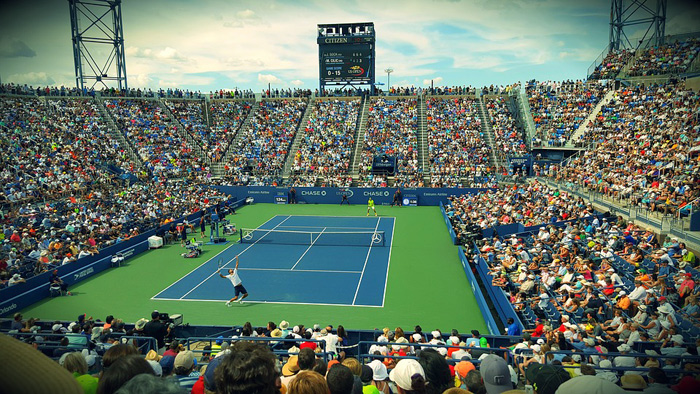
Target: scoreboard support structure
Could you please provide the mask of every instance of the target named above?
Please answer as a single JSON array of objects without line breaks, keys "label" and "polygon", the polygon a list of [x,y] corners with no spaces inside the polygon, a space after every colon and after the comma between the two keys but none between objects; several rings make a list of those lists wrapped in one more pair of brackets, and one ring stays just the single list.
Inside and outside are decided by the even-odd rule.
[{"label": "scoreboard support structure", "polygon": [[363,85],[369,85],[371,94],[375,93],[375,37],[374,23],[370,22],[360,23],[319,24],[317,42],[319,46],[319,83],[321,96],[328,85],[344,88],[350,86],[358,88]]}]

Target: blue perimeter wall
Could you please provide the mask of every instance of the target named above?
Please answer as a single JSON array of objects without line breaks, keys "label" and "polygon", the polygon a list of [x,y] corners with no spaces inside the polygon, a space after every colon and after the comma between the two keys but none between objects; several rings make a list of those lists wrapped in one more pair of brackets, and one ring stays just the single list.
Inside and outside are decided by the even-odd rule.
[{"label": "blue perimeter wall", "polygon": [[469,263],[464,253],[464,249],[460,246],[458,249],[460,260],[477,302],[491,335],[500,335],[498,328],[488,305],[480,288]]},{"label": "blue perimeter wall", "polygon": [[[365,205],[369,197],[372,197],[377,205],[390,205],[396,188],[360,188],[354,187],[346,188],[324,187],[295,187],[297,203],[316,204],[340,204],[343,193],[347,194],[350,204],[357,205]],[[491,189],[479,188],[401,188],[403,200],[416,197],[418,205],[431,206],[437,206],[441,203],[446,203],[449,196],[458,196],[466,194],[474,194]],[[276,203],[275,197],[288,197],[290,188],[286,187],[244,186],[213,186],[222,192],[231,195],[235,201],[251,197],[258,203]]]},{"label": "blue perimeter wall", "polygon": [[[107,269],[111,267],[111,258],[118,253],[122,253],[125,261],[149,249],[147,238],[156,234],[157,230],[162,228],[167,230],[170,226],[169,224],[157,229],[153,229],[120,243],[101,249],[99,254],[94,256],[87,256],[76,261],[56,268],[61,279],[70,286]],[[49,280],[51,276],[51,271],[29,278],[26,283],[13,286],[0,290],[0,316],[10,316],[16,311],[20,310],[49,296]],[[176,222],[186,219],[192,223],[201,216],[202,211],[178,218]],[[229,200],[226,205],[236,208],[243,205],[244,201]]]}]

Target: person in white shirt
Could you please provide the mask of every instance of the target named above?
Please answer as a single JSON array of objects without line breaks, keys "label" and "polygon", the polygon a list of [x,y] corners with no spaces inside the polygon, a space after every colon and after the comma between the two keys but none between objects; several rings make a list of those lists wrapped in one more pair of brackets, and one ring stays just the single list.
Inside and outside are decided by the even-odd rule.
[{"label": "person in white shirt", "polygon": [[647,290],[642,286],[642,282],[638,280],[635,280],[635,286],[634,290],[630,293],[629,297],[633,304],[638,305],[646,298]]},{"label": "person in white shirt", "polygon": [[230,280],[234,287],[235,293],[233,298],[226,302],[226,305],[230,307],[232,302],[239,301],[239,303],[243,303],[242,300],[248,296],[248,292],[242,284],[242,281],[238,274],[239,258],[240,257],[236,256],[236,264],[234,269],[229,269],[228,271],[229,275],[224,276],[219,272],[220,278],[225,278]]}]

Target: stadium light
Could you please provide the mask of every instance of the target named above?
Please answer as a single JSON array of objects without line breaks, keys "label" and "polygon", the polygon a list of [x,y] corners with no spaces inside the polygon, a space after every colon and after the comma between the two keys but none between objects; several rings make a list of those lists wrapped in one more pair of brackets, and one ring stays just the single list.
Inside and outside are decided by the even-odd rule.
[{"label": "stadium light", "polygon": [[387,74],[387,89],[390,89],[390,75],[394,70],[392,68],[388,68],[384,70]]}]

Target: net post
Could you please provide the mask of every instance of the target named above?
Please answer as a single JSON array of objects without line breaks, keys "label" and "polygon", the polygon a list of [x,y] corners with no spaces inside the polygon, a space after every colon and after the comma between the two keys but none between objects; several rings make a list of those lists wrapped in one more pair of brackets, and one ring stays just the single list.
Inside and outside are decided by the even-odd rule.
[{"label": "net post", "polygon": [[243,230],[241,227],[239,230],[240,241],[238,242],[243,243]]}]

